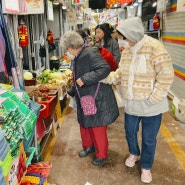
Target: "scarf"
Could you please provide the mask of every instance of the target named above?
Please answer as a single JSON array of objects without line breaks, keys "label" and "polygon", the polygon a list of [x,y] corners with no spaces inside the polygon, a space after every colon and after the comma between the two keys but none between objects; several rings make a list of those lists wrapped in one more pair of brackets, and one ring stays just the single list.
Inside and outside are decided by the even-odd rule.
[{"label": "scarf", "polygon": [[144,35],[143,39],[138,42],[132,47],[130,47],[130,50],[132,59],[129,70],[129,74],[128,85],[127,95],[128,99],[131,99],[129,100],[133,99],[133,90],[132,90],[134,78],[135,66],[137,62],[138,52],[143,46],[148,37],[147,35]]}]

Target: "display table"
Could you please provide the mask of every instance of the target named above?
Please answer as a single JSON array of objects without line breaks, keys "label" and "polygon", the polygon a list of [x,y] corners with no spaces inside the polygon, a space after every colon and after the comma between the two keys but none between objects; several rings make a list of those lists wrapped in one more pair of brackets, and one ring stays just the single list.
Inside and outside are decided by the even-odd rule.
[{"label": "display table", "polygon": [[[1,90],[0,97],[0,110],[1,124],[0,122],[1,139],[4,139],[4,141],[0,143],[1,154],[0,165],[2,172],[4,176],[4,180],[7,185],[19,185],[26,172],[28,166],[31,162],[36,149],[34,146],[30,147],[29,143],[24,141],[27,141],[34,136],[34,132],[38,113],[39,113],[40,105],[35,103],[31,101],[28,95],[23,91],[14,88],[7,90]],[[5,185],[3,181],[1,181],[1,185]]]}]

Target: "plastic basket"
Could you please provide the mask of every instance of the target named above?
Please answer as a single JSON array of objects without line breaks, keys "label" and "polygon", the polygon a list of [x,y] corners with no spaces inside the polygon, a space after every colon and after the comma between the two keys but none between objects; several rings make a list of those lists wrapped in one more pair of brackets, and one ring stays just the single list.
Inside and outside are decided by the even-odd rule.
[{"label": "plastic basket", "polygon": [[46,105],[42,104],[41,105],[40,103],[41,107],[37,121],[42,119],[46,114]]},{"label": "plastic basket", "polygon": [[54,101],[54,106],[56,106],[58,99],[58,89],[49,89],[49,94],[47,95],[52,96],[54,96],[52,95],[56,96],[55,100]]},{"label": "plastic basket", "polygon": [[36,78],[34,78],[30,80],[24,80],[25,87],[26,86],[32,86],[36,85]]},{"label": "plastic basket", "polygon": [[36,148],[34,147],[30,147],[27,153],[27,155],[29,155],[26,161],[26,166],[28,167],[30,165],[33,158],[34,154],[36,150]]},{"label": "plastic basket", "polygon": [[39,185],[40,183],[40,178],[39,177],[31,176],[24,176],[21,181],[23,183],[28,182]]},{"label": "plastic basket", "polygon": [[3,175],[6,176],[7,176],[12,164],[12,157],[10,151],[9,151],[6,156],[4,160],[5,161],[0,161],[0,166],[2,167]]},{"label": "plastic basket", "polygon": [[45,101],[38,102],[39,104],[43,104],[46,105],[46,109],[44,117],[47,117],[54,112],[55,107],[54,104],[54,98],[55,100],[56,96],[48,96],[47,100]]},{"label": "plastic basket", "polygon": [[36,125],[37,134],[37,138],[40,139],[43,137],[44,137],[46,128],[45,123],[43,119],[38,119]]},{"label": "plastic basket", "polygon": [[32,164],[28,166],[27,170],[27,174],[32,174],[37,173],[41,175],[41,177],[48,177],[51,166],[52,167],[51,163],[45,162],[40,162],[38,163],[32,163]]}]

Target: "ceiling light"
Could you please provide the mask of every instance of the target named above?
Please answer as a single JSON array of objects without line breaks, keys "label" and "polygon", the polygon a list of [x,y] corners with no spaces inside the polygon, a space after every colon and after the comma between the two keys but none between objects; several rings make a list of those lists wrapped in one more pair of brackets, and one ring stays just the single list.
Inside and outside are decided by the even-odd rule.
[{"label": "ceiling light", "polygon": [[138,2],[143,2],[143,0],[138,0]]},{"label": "ceiling light", "polygon": [[156,7],[157,3],[158,2],[154,2],[152,5],[152,7]]}]

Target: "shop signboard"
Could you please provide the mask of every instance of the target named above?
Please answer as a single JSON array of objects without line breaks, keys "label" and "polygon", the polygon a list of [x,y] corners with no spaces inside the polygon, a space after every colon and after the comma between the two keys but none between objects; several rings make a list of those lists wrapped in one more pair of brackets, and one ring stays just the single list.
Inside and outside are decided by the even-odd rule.
[{"label": "shop signboard", "polygon": [[68,26],[75,26],[77,24],[77,20],[76,13],[74,12],[67,12],[66,15]]},{"label": "shop signboard", "polygon": [[185,11],[185,0],[177,0],[177,10],[178,12],[182,12]]},{"label": "shop signboard", "polygon": [[53,21],[54,21],[53,7],[53,5],[52,1],[50,1],[48,0],[48,20]]},{"label": "shop signboard", "polygon": [[3,0],[2,3],[2,5],[3,13],[18,14],[20,13],[19,0]]},{"label": "shop signboard", "polygon": [[161,12],[165,10],[166,8],[166,0],[157,0],[157,12]]},{"label": "shop signboard", "polygon": [[2,3],[3,13],[12,14],[19,14],[17,15],[24,14],[43,14],[44,12],[44,0],[2,0]]},{"label": "shop signboard", "polygon": [[72,0],[72,4],[75,5],[85,4],[86,2],[86,0]]},{"label": "shop signboard", "polygon": [[120,8],[125,6],[133,2],[131,1],[133,0],[107,0],[106,3],[107,9],[112,8]]},{"label": "shop signboard", "polygon": [[43,14],[44,12],[44,0],[23,0],[24,2],[23,4],[21,0],[20,6],[21,8],[20,12],[21,10],[20,14]]}]

